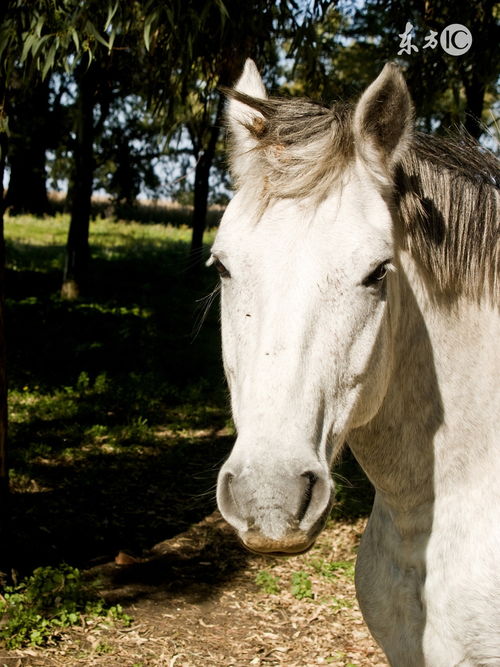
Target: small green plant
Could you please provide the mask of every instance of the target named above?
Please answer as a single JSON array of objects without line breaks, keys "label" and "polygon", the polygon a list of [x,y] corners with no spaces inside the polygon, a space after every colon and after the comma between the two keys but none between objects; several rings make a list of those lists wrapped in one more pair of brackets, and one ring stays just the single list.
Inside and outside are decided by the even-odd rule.
[{"label": "small green plant", "polygon": [[337,612],[346,609],[350,608],[354,605],[351,600],[344,598],[333,597],[324,601],[330,606],[330,608],[335,612]]},{"label": "small green plant", "polygon": [[97,595],[95,588],[83,582],[80,570],[64,564],[58,567],[39,567],[28,577],[16,586],[6,587],[3,596],[0,596],[0,640],[9,650],[26,646],[40,646],[57,637],[61,629],[81,622],[83,617],[90,618],[104,617],[113,622],[118,621],[128,624],[131,620],[123,611],[120,605],[106,607],[104,600]]},{"label": "small green plant", "polygon": [[96,645],[94,649],[97,654],[99,655],[103,655],[108,654],[113,652],[113,647],[109,644],[105,642],[101,642]]},{"label": "small green plant", "polygon": [[100,373],[95,380],[94,386],[94,390],[96,394],[105,394],[109,389],[109,380],[106,373]]},{"label": "small green plant", "polygon": [[255,577],[255,581],[256,583],[262,591],[268,594],[276,594],[280,592],[280,582],[279,578],[273,575],[269,572],[265,570],[261,570]]},{"label": "small green plant", "polygon": [[292,595],[299,600],[304,599],[314,599],[314,594],[312,588],[312,583],[310,578],[307,572],[299,571],[292,574],[291,582],[292,580],[291,591]]},{"label": "small green plant", "polygon": [[339,576],[339,574],[343,574],[351,579],[354,577],[354,562],[348,561],[344,561],[330,562],[322,558],[312,559],[310,563],[317,574],[329,579],[335,578]]},{"label": "small green plant", "polygon": [[147,419],[139,416],[130,420],[129,424],[122,430],[121,443],[132,443],[130,444],[144,443],[150,441],[152,437]]},{"label": "small green plant", "polygon": [[82,371],[78,377],[76,386],[79,393],[82,394],[86,393],[90,387],[90,379],[88,374],[86,371]]}]

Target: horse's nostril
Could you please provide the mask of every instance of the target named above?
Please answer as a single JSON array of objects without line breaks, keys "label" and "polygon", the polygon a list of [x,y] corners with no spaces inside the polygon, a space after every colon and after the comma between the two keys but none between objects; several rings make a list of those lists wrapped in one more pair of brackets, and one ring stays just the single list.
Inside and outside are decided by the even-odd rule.
[{"label": "horse's nostril", "polygon": [[257,465],[251,466],[236,460],[225,463],[219,474],[217,489],[217,502],[222,515],[242,536],[250,532],[273,541],[273,551],[279,551],[277,544],[285,538],[290,540],[292,535],[307,534],[307,545],[311,535],[319,532],[318,528],[330,506],[331,486],[328,471],[323,469],[320,463],[312,459],[283,466],[280,462],[272,466]]},{"label": "horse's nostril", "polygon": [[315,485],[318,480],[318,476],[315,472],[307,472],[300,475],[307,480],[307,484],[305,493],[309,501],[311,497],[313,489]]},{"label": "horse's nostril", "polygon": [[239,477],[237,472],[226,471],[222,470],[219,475],[217,487],[217,502],[219,509],[228,522],[239,531],[247,530],[247,521],[246,512],[240,508],[240,502],[245,503],[238,489],[238,483]]},{"label": "horse's nostril", "polygon": [[307,478],[312,486],[313,485],[314,485],[318,478],[317,474],[311,471],[308,471],[304,473],[300,476]]},{"label": "horse's nostril", "polygon": [[231,472],[224,472],[220,477],[218,485],[218,497],[220,501],[224,503],[224,505],[230,505],[234,503],[232,485],[235,475]]},{"label": "horse's nostril", "polygon": [[307,471],[300,476],[306,480],[306,485],[303,494],[302,501],[297,514],[297,518],[299,522],[303,519],[311,502],[314,487],[319,477],[312,471]]}]

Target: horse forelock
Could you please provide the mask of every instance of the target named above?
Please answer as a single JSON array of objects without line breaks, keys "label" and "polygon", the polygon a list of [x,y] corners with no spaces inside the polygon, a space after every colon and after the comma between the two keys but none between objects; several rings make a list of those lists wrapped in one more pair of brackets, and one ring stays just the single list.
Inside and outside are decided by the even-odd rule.
[{"label": "horse forelock", "polygon": [[[394,171],[393,192],[396,214],[401,221],[405,246],[426,271],[435,292],[453,297],[462,294],[477,301],[486,296],[490,301],[497,302],[500,289],[499,270],[500,252],[499,241],[500,175],[499,161],[493,154],[481,148],[471,137],[463,135],[448,139],[416,132]],[[245,126],[256,140],[255,170],[246,177],[259,182],[262,196],[268,198],[325,198],[342,178],[355,158],[353,123],[354,106],[347,103],[338,103],[329,108],[310,100],[278,98],[256,99],[231,89],[227,94],[256,110],[262,116]]]},{"label": "horse forelock", "polygon": [[[228,95],[258,111],[261,116],[245,123],[245,127],[256,140],[254,170],[244,176],[263,184],[263,191],[277,198],[298,198],[313,197],[320,200],[327,196],[336,181],[340,178],[354,158],[354,142],[352,130],[353,106],[345,104],[337,104],[330,108],[308,100],[300,99],[273,98],[264,100],[253,98],[234,90],[227,90]],[[238,146],[233,146],[231,153],[238,156]]]}]

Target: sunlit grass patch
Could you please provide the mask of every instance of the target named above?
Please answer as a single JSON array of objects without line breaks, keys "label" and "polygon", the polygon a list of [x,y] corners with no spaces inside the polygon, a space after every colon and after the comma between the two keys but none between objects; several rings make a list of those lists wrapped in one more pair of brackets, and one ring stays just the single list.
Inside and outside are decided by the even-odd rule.
[{"label": "sunlit grass patch", "polygon": [[341,596],[326,598],[324,602],[332,611],[337,612],[350,609],[354,606],[354,602],[351,597],[343,596]]},{"label": "sunlit grass patch", "polygon": [[74,394],[66,388],[50,393],[42,393],[39,387],[30,387],[26,385],[19,390],[13,390],[9,392],[9,420],[12,425],[29,423],[33,420],[45,421],[66,420],[73,418],[79,409],[78,402],[78,394]]},{"label": "sunlit grass patch", "polygon": [[[70,220],[68,214],[59,214],[53,217],[38,218],[28,215],[12,217],[5,215],[5,229],[7,260],[8,267],[15,270],[30,270],[42,272],[62,270]],[[142,225],[138,223],[130,223],[118,222],[107,219],[98,219],[90,224],[89,241],[92,256],[96,259],[131,259],[144,257],[165,250],[166,246],[174,247],[178,243],[182,249],[188,245],[190,238],[190,231],[187,227],[177,228],[167,225]]]},{"label": "sunlit grass patch", "polygon": [[[92,255],[96,258],[113,259],[133,259],[164,252],[167,247],[172,250],[177,246],[181,254],[189,247],[192,232],[188,225],[175,226],[167,224],[145,224],[98,218],[90,223],[89,240]],[[48,270],[61,269],[64,256],[63,250],[66,244],[70,220],[69,214],[58,214],[53,217],[38,218],[30,215],[12,216],[5,214],[5,231],[8,266],[15,269]],[[206,231],[204,240],[207,245],[212,244],[216,229]]]},{"label": "sunlit grass patch", "polygon": [[69,214],[56,214],[55,216],[37,217],[30,215],[9,216],[7,212],[4,217],[5,235],[8,242],[27,243],[44,248],[51,245],[64,246],[66,242],[69,225]]},{"label": "sunlit grass patch", "polygon": [[313,589],[313,583],[308,573],[304,571],[300,570],[291,574],[291,583],[290,590],[292,595],[299,600],[303,600],[314,599],[315,595]]},{"label": "sunlit grass patch", "polygon": [[[125,448],[129,451],[142,449],[146,446],[158,446],[168,440],[182,439],[195,441],[210,432],[206,427],[211,423],[219,430],[225,427],[225,412],[220,406],[201,401],[203,388],[189,387],[183,391],[168,384],[154,386],[155,396],[151,396],[153,386],[146,383],[146,388],[141,384],[144,379],[133,375],[118,387],[104,372],[92,379],[83,370],[75,383],[46,393],[39,388],[26,386],[10,392],[9,401],[13,459],[18,465],[20,461],[50,459],[54,462],[60,458],[77,460],[87,456],[90,451],[115,452]],[[201,402],[197,407],[193,397]]]}]

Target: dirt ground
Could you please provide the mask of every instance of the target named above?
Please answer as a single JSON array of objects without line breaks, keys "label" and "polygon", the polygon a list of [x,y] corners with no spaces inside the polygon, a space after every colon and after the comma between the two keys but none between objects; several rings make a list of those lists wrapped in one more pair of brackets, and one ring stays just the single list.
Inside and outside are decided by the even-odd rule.
[{"label": "dirt ground", "polygon": [[330,522],[313,549],[305,555],[283,559],[254,556],[243,549],[218,513],[214,512],[183,534],[155,546],[144,559],[119,553],[114,562],[98,566],[91,572],[102,580],[107,601],[121,604],[132,619],[130,626],[111,626],[102,622],[89,623],[65,633],[57,644],[48,648],[11,651],[0,656],[0,665],[10,667],[116,666],[131,667],[241,667],[249,665],[304,667],[327,664],[336,667],[386,666],[387,662],[366,628],[355,599],[352,565],[365,520]]}]

